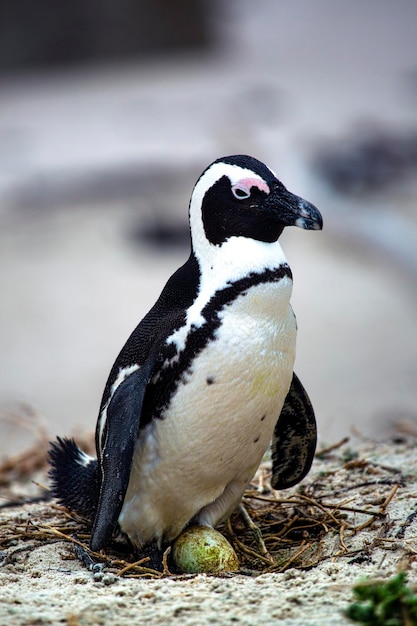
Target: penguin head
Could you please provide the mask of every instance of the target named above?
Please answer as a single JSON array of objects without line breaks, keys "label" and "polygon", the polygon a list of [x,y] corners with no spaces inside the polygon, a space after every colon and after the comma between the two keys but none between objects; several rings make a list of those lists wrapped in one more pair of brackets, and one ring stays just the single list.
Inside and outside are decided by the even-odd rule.
[{"label": "penguin head", "polygon": [[322,226],[322,218],[318,210],[310,203],[288,191],[268,167],[253,157],[242,155],[236,155],[221,158],[213,162],[201,175],[194,188],[190,203],[190,218],[191,232],[193,240],[204,231],[204,237],[211,245],[221,246],[232,237],[243,237],[269,243],[276,242],[285,227],[293,225],[306,229],[320,230]]}]

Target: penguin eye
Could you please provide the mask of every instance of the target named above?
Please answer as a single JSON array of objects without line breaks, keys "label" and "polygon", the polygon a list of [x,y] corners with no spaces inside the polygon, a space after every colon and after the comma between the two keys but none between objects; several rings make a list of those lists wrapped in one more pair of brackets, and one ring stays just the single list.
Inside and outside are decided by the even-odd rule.
[{"label": "penguin eye", "polygon": [[250,193],[250,189],[247,188],[239,185],[233,185],[231,189],[233,194],[236,199],[241,200],[249,198],[251,194]]}]

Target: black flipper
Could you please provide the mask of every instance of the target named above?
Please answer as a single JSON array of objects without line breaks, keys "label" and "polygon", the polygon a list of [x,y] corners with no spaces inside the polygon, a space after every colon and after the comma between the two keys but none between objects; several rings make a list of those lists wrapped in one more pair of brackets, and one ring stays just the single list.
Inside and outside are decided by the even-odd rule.
[{"label": "black flipper", "polygon": [[94,519],[99,497],[99,476],[97,459],[88,456],[79,448],[73,439],[62,439],[58,437],[56,442],[52,442],[48,453],[50,464],[49,476],[51,480],[51,492],[60,504],[91,520]]},{"label": "black flipper", "polygon": [[310,469],[314,456],[317,440],[316,422],[313,408],[309,398],[303,386],[294,372],[290,389],[274,430],[272,442],[272,474],[271,485],[276,490],[292,487],[304,478]]},{"label": "black flipper", "polygon": [[119,516],[124,500],[129,480],[134,449],[138,434],[143,401],[147,385],[152,374],[155,359],[148,359],[142,367],[131,374],[119,385],[114,393],[107,409],[106,427],[106,436],[101,455],[101,466],[102,480],[98,505],[90,541],[90,546],[93,551],[97,551],[106,545],[111,537]]}]

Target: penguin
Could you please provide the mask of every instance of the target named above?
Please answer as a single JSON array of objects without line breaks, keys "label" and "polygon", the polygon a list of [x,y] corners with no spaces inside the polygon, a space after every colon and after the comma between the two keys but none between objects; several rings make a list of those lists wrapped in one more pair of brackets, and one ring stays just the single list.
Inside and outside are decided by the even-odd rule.
[{"label": "penguin", "polygon": [[216,527],[232,513],[253,477],[270,443],[272,450],[272,488],[283,489],[295,485],[308,473],[314,456],[317,436],[314,410],[302,383],[293,371],[297,326],[291,304],[292,274],[278,239],[285,227],[293,225],[308,230],[322,230],[322,216],[315,206],[288,191],[269,167],[251,156],[237,155],[216,159],[201,175],[193,189],[189,207],[191,250],[188,260],[170,277],[157,301],[130,336],[113,365],[102,396],[96,430],[97,459],[85,454],[72,439],[58,438],[49,448],[51,489],[59,503],[92,520],[90,547],[95,552],[108,545],[121,531],[137,549],[152,545],[160,549],[172,542],[190,523]]}]

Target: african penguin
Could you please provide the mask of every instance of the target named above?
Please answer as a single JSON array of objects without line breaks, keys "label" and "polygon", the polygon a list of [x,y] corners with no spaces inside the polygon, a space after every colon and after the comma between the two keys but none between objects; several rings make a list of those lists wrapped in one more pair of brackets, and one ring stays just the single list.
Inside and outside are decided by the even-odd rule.
[{"label": "african penguin", "polygon": [[316,445],[316,426],[313,408],[303,386],[293,371],[296,337],[296,321],[291,307],[292,273],[278,241],[284,227],[293,225],[310,230],[322,229],[322,216],[313,205],[289,192],[268,167],[251,156],[237,155],[217,159],[202,174],[193,189],[189,209],[192,248],[188,260],[171,276],[154,306],[135,329],[117,357],[104,390],[96,430],[97,460],[87,455],[72,440],[58,439],[50,448],[52,491],[60,503],[94,521],[90,545],[94,551],[104,547],[120,529],[136,548],[151,544],[160,547],[173,541],[189,523],[215,526],[232,514],[272,440],[273,488],[282,489],[298,483],[310,469]]}]

